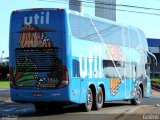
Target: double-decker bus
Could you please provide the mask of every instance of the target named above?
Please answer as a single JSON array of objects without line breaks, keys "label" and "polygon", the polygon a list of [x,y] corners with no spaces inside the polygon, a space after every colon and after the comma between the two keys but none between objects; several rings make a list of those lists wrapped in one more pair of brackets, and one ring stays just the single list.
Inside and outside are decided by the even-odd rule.
[{"label": "double-decker bus", "polygon": [[94,109],[100,110],[103,106],[104,102],[122,100],[130,100],[132,104],[136,105],[141,103],[142,97],[150,97],[150,79],[146,76],[147,64],[147,53],[149,53],[146,38],[142,31],[134,27],[121,25],[115,22],[87,15],[73,11],[57,8],[39,8],[37,9],[29,9],[13,11],[11,16],[10,29],[9,51],[10,59],[9,63],[10,75],[10,84],[11,100],[17,102],[26,102],[33,103],[38,111],[41,111],[43,108],[48,107],[54,109],[62,108],[63,105],[73,103],[79,104],[83,111],[90,111]]}]

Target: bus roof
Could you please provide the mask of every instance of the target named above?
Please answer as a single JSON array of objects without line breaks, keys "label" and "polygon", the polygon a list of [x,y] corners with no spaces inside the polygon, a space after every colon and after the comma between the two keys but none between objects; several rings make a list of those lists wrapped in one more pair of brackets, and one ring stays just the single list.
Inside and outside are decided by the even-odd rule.
[{"label": "bus roof", "polygon": [[14,12],[19,12],[30,11],[34,11],[47,10],[62,10],[62,8],[30,8],[26,9],[22,9],[12,11]]},{"label": "bus roof", "polygon": [[88,14],[84,13],[71,10],[67,10],[66,8],[67,13],[69,14],[69,13],[80,16],[89,18],[97,20],[102,22],[106,22],[112,24],[122,27],[126,27],[130,29],[133,29],[137,31],[138,30],[139,32],[140,29],[136,27],[122,23],[116,22],[117,21],[112,21],[108,19],[101,18],[96,16],[92,16]]},{"label": "bus roof", "polygon": [[67,14],[71,14],[69,13],[76,15],[84,17],[90,18],[101,21],[101,22],[105,22],[116,25],[122,27],[126,27],[130,29],[135,29],[133,30],[139,31],[140,29],[139,28],[124,24],[125,23],[120,23],[106,19],[95,16],[92,16],[88,14],[72,10],[61,8],[31,8],[27,9],[22,9],[13,11],[13,13],[16,12],[21,12],[30,11],[34,11],[49,10],[55,10],[53,11],[57,10],[59,12],[63,10],[65,10]]}]

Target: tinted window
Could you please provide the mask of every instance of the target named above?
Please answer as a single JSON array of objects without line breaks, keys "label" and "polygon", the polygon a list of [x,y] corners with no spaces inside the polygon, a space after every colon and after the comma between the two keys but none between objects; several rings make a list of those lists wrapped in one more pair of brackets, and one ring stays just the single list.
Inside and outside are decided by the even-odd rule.
[{"label": "tinted window", "polygon": [[70,17],[70,23],[72,35],[80,39],[83,39],[93,41],[97,41],[98,43],[99,37],[96,32],[94,28],[91,23],[90,19],[85,17],[75,15],[71,14],[70,13],[69,19]]},{"label": "tinted window", "polygon": [[80,72],[79,69],[80,71],[79,65],[79,61],[74,59],[72,61],[72,67],[73,73],[73,77],[80,77]]},{"label": "tinted window", "polygon": [[137,32],[133,30],[129,30],[130,44],[131,47],[136,48],[137,48],[139,44],[139,40]]},{"label": "tinted window", "polygon": [[148,51],[148,44],[144,33],[140,30],[138,30],[139,35],[140,37],[139,36],[140,40],[139,38],[140,42],[140,43],[142,47],[145,51]]},{"label": "tinted window", "polygon": [[[94,20],[91,21],[91,19],[86,17],[74,15],[75,14],[71,14],[69,15],[70,21],[70,23],[72,35],[80,39],[83,39],[91,41],[100,42],[104,41],[104,43],[109,44],[114,44],[123,45],[122,36],[122,28],[120,26],[114,25],[110,23],[105,22],[96,20]],[[102,41],[99,36],[99,35],[97,34],[99,33],[102,38]],[[96,28],[98,30],[98,33],[97,33],[95,29]],[[92,21],[93,21],[93,25],[92,22]]]},{"label": "tinted window", "polygon": [[[148,49],[146,41],[144,34],[140,31],[138,31],[138,32],[133,29],[130,29],[126,27],[119,26],[110,22],[107,22],[107,19],[105,22],[103,21],[92,19],[85,17],[72,14],[69,15],[71,29],[72,35],[80,39],[83,39],[91,41],[99,42],[103,42],[106,44],[114,44],[129,47],[136,48],[142,44],[143,42],[144,47],[146,50]],[[98,31],[98,34],[97,31],[96,32],[97,29]],[[101,36],[102,40],[100,39]],[[92,23],[93,21],[93,25]],[[99,36],[100,34],[100,37]]]},{"label": "tinted window", "polygon": [[124,28],[124,43],[126,47],[130,47],[130,43],[129,30],[128,28]]},{"label": "tinted window", "polygon": [[[113,63],[113,61],[109,60],[103,60],[103,70],[105,77],[114,78],[119,78],[119,75],[123,78],[121,79],[126,78],[132,78],[136,76],[136,64],[132,62],[129,63],[120,61],[114,61],[114,64]],[[114,67],[116,66],[116,68]],[[115,66],[114,65],[115,64]]]},{"label": "tinted window", "polygon": [[[103,60],[103,72],[104,72],[105,77],[111,77],[111,78],[119,78],[119,74],[122,76],[124,72],[123,70],[124,70],[124,65],[123,62],[120,61],[114,61],[114,64],[113,64],[113,61],[110,60]],[[114,64],[116,65],[116,68],[115,67]],[[117,70],[116,69],[117,68]],[[118,72],[117,71],[118,70]],[[119,72],[119,73],[118,73]]]},{"label": "tinted window", "polygon": [[102,22],[97,20],[93,20],[93,22],[96,28],[101,36],[103,40],[106,44],[114,44],[123,45],[122,36],[122,28],[119,26],[113,24]]}]

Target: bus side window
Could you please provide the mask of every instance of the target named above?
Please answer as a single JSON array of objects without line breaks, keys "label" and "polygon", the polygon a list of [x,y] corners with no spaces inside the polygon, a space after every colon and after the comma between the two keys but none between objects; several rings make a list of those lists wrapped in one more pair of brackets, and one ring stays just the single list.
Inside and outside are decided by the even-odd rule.
[{"label": "bus side window", "polygon": [[103,60],[103,72],[105,77],[108,78],[119,78],[118,72],[117,73],[116,69],[117,67],[117,70],[119,70],[120,74],[121,75],[122,75],[123,67],[121,62],[119,61],[114,61],[114,62],[116,66],[116,67],[115,69],[114,63],[113,65],[113,61],[109,60]]},{"label": "bus side window", "polygon": [[72,66],[73,74],[72,72],[73,76],[74,77],[80,77],[80,72],[79,61],[75,59],[73,59],[72,62]]},{"label": "bus side window", "polygon": [[139,44],[139,40],[138,35],[136,31],[130,29],[129,31],[130,43],[130,47],[135,48],[137,48]]}]

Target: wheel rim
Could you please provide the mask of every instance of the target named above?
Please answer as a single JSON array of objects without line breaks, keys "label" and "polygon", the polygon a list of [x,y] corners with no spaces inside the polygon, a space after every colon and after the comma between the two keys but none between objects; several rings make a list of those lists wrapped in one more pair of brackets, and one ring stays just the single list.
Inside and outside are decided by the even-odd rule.
[{"label": "wheel rim", "polygon": [[140,87],[138,91],[137,90],[137,94],[136,101],[139,103],[141,103],[142,97],[142,92]]},{"label": "wheel rim", "polygon": [[103,92],[101,88],[100,87],[97,95],[96,102],[97,109],[101,109],[103,105]]},{"label": "wheel rim", "polygon": [[91,91],[89,90],[88,89],[88,93],[87,104],[87,109],[90,110],[92,109],[93,100],[93,96]]},{"label": "wheel rim", "polygon": [[102,104],[103,100],[103,95],[104,94],[100,93],[98,95],[98,104]]}]

